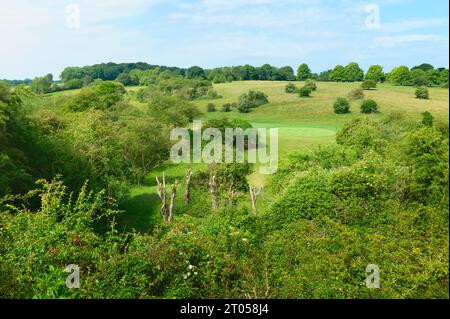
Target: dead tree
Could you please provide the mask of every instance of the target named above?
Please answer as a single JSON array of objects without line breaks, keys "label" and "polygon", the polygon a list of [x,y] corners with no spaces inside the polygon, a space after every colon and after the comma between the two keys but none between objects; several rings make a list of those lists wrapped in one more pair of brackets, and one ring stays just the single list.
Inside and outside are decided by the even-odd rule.
[{"label": "dead tree", "polygon": [[257,206],[256,204],[258,196],[261,195],[262,191],[263,191],[263,187],[260,187],[258,191],[256,191],[256,187],[250,187],[250,195],[252,203],[253,210],[256,215],[257,211]]},{"label": "dead tree", "polygon": [[212,177],[209,183],[209,189],[211,194],[212,204],[212,208],[213,210],[217,210],[218,209],[217,194],[217,185],[216,176],[212,176]]},{"label": "dead tree", "polygon": [[167,212],[166,193],[166,187],[165,176],[163,172],[163,177],[162,184],[159,180],[157,176],[156,178],[157,184],[157,193],[160,199],[162,204],[161,208],[161,212],[163,217],[163,221],[166,222],[167,220]]},{"label": "dead tree", "polygon": [[186,205],[189,205],[190,199],[190,184],[192,175],[192,171],[190,170],[188,170],[186,177],[186,186],[184,196],[185,201]]},{"label": "dead tree", "polygon": [[175,183],[171,185],[171,194],[170,198],[169,215],[169,222],[172,223],[173,221],[173,216],[174,202],[178,185],[178,180],[175,180]]}]

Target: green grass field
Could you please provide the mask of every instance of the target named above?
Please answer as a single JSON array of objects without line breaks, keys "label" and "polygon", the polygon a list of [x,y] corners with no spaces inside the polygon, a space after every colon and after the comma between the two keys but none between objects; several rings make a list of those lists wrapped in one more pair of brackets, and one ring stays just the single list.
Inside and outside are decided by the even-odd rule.
[{"label": "green grass field", "polygon": [[[333,112],[332,106],[337,97],[346,97],[351,90],[359,87],[361,83],[329,83],[319,82],[317,90],[308,98],[301,98],[296,94],[286,94],[284,88],[287,82],[250,81],[214,85],[216,90],[223,98],[212,100],[199,100],[194,102],[204,114],[203,120],[216,117],[242,118],[251,122],[254,127],[263,128],[279,128],[279,142],[280,162],[283,162],[288,154],[293,151],[301,151],[308,152],[320,145],[335,143],[335,134],[342,127],[344,123],[356,117],[367,116],[378,118],[387,113],[397,111],[410,118],[419,120],[423,111],[430,111],[438,120],[449,121],[449,89],[435,88],[430,88],[430,100],[420,100],[415,98],[413,87],[403,87],[386,84],[379,84],[377,90],[365,91],[365,97],[373,99],[379,103],[379,114],[361,115],[359,108],[361,101],[351,101],[351,114],[338,115]],[[154,179],[156,175],[161,176],[164,171],[170,182],[176,178],[183,180],[188,165],[169,165],[152,172],[148,180],[148,185],[131,188],[130,198],[120,206],[128,212],[121,219],[121,224],[128,228],[134,228],[140,231],[149,231],[161,220],[159,209],[159,203],[156,193]],[[240,113],[236,110],[226,113],[220,111],[223,104],[238,101],[238,96],[251,90],[260,90],[268,95],[270,103],[257,108],[246,114]],[[249,179],[250,185],[263,185],[267,176],[261,175],[256,172]],[[207,103],[216,103],[216,112],[206,112]],[[137,90],[133,87],[127,90]],[[199,169],[198,165],[192,169]],[[302,82],[296,85],[301,86]]]}]

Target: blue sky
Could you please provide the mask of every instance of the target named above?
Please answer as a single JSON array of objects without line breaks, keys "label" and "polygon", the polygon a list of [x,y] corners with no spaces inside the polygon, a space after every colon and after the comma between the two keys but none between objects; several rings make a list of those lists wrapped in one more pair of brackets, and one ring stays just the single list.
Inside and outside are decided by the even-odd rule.
[{"label": "blue sky", "polygon": [[[197,65],[207,68],[245,64],[260,65],[267,63],[277,66],[290,65],[296,69],[300,63],[308,63],[313,71],[317,72],[353,61],[358,62],[365,69],[372,64],[382,64],[387,72],[397,65],[404,64],[410,67],[425,62],[441,67],[448,67],[449,42],[448,25],[448,0],[341,0],[194,0],[190,1],[174,0],[0,0],[0,78],[15,79],[31,78],[51,72],[57,78],[65,66],[81,66],[104,62],[135,62],[140,61],[156,64],[185,67]],[[79,9],[79,27],[72,22],[77,20],[75,8]],[[379,9],[379,26],[375,21]]]}]

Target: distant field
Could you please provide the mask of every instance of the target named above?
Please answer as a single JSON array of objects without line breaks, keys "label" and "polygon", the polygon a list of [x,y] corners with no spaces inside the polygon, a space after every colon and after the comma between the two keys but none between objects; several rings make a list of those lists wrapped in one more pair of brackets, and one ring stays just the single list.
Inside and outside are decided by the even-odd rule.
[{"label": "distant field", "polygon": [[[205,114],[206,118],[225,116],[242,118],[248,120],[256,127],[278,127],[280,136],[280,150],[282,154],[295,150],[307,150],[316,145],[334,142],[334,133],[347,121],[353,118],[361,116],[359,109],[360,101],[351,102],[351,114],[338,115],[333,112],[332,106],[337,97],[346,97],[350,91],[360,86],[360,83],[341,83],[319,82],[317,91],[313,92],[310,98],[299,98],[297,94],[285,94],[284,87],[289,82],[249,81],[214,85],[214,87],[223,98],[215,100],[201,100],[195,102]],[[388,112],[399,111],[409,117],[419,119],[422,112],[429,111],[436,117],[443,120],[449,120],[449,93],[448,89],[436,88],[430,88],[430,100],[420,100],[415,98],[413,87],[403,87],[386,84],[379,84],[377,90],[364,91],[366,96],[377,101],[380,109],[380,114],[368,115],[372,117],[377,118]],[[240,94],[247,92],[250,90],[259,90],[265,92],[269,97],[270,103],[260,107],[247,114],[243,114],[235,110],[229,113],[220,112],[221,105],[228,102],[236,102]],[[206,113],[206,106],[209,102],[217,105],[217,112],[211,113]],[[304,84],[300,82],[295,83],[299,86]]]},{"label": "distant field", "polygon": [[[376,90],[364,91],[366,98],[374,99],[379,105],[380,114],[362,115],[359,108],[361,101],[351,101],[351,113],[343,115],[335,114],[332,106],[337,97],[346,97],[351,90],[360,87],[361,83],[349,83],[317,82],[318,87],[309,98],[301,98],[296,94],[287,94],[284,89],[287,82],[255,81],[244,81],[223,84],[217,84],[213,86],[223,98],[214,100],[200,100],[195,102],[204,113],[206,118],[211,118],[225,116],[232,118],[241,118],[250,121],[254,127],[271,128],[279,128],[279,134],[280,162],[289,153],[293,151],[308,151],[320,145],[335,143],[335,134],[345,123],[353,118],[364,116],[378,118],[387,113],[395,111],[401,112],[408,117],[419,120],[423,111],[430,111],[437,119],[448,121],[449,117],[449,90],[441,88],[430,88],[430,100],[420,100],[415,98],[415,87],[394,86],[390,84],[379,84]],[[237,102],[238,96],[250,90],[261,90],[269,96],[269,104],[257,108],[246,114],[240,113],[236,110],[226,113],[220,112],[222,104],[230,102]],[[265,177],[254,173],[250,179],[254,184],[263,184]],[[217,112],[208,113],[205,106],[209,103],[216,104]],[[305,84],[300,82],[295,82],[298,87]]]}]

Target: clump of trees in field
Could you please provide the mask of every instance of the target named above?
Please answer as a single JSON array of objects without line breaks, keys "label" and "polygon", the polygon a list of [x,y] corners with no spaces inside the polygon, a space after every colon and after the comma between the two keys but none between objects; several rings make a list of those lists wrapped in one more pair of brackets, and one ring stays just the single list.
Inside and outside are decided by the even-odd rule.
[{"label": "clump of trees in field", "polygon": [[391,72],[387,74],[387,80],[391,83],[396,85],[415,86],[437,86],[448,87],[448,69],[440,68],[442,69],[436,69],[432,66],[428,64],[424,64],[414,67],[410,70],[407,66],[401,66],[394,68]]},{"label": "clump of trees in field", "polygon": [[256,108],[265,104],[269,103],[268,97],[265,93],[258,91],[254,91],[252,90],[247,93],[242,94],[239,98],[238,102],[237,103],[237,109],[242,113],[246,113],[250,112],[252,108]]}]

